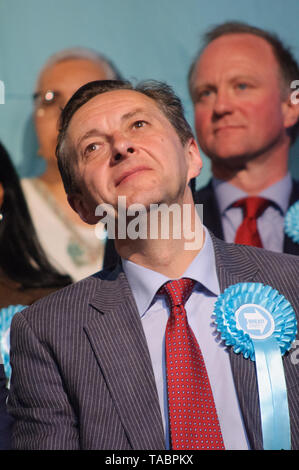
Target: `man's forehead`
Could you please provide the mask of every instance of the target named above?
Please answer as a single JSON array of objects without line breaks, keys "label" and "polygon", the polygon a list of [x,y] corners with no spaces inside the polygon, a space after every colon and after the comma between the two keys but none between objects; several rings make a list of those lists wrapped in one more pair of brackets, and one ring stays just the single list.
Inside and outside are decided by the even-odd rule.
[{"label": "man's forehead", "polygon": [[70,127],[75,121],[77,124],[78,120],[90,118],[92,119],[93,115],[99,114],[104,117],[107,116],[120,117],[128,115],[132,112],[138,111],[159,112],[162,116],[163,114],[159,107],[153,99],[146,95],[138,91],[125,89],[119,89],[115,90],[110,90],[95,96],[80,107],[74,114],[70,122]]},{"label": "man's forehead", "polygon": [[96,95],[83,105],[83,107],[89,104],[95,107],[99,105],[104,105],[115,104],[119,103],[124,105],[128,104],[133,106],[136,104],[144,104],[144,106],[157,106],[154,100],[148,96],[138,91],[129,89],[117,89],[115,90],[110,90],[100,94]]},{"label": "man's forehead", "polygon": [[233,54],[245,57],[254,61],[259,62],[264,59],[268,61],[276,61],[271,44],[265,39],[259,36],[249,33],[234,33],[221,36],[211,41],[203,50],[198,60],[197,65],[201,65],[208,60],[210,61],[214,59],[214,63],[222,54],[226,54],[230,58]]},{"label": "man's forehead", "polygon": [[195,87],[227,78],[232,78],[248,76],[254,77],[263,81],[268,80],[272,83],[275,75],[275,80],[279,80],[281,76],[281,70],[271,45],[264,38],[248,33],[236,33],[221,36],[211,41],[202,52],[195,65],[191,78],[191,87]]}]

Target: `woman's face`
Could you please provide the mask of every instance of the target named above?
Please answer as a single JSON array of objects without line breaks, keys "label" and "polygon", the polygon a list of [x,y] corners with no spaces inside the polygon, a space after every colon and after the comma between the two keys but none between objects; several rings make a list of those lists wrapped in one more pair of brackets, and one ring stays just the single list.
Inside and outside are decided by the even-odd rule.
[{"label": "woman's face", "polygon": [[58,120],[62,109],[76,90],[90,81],[107,79],[106,74],[100,62],[95,62],[88,59],[69,59],[57,63],[45,69],[41,74],[38,80],[35,96],[34,121],[39,144],[38,154],[47,160],[54,159],[58,132]]}]

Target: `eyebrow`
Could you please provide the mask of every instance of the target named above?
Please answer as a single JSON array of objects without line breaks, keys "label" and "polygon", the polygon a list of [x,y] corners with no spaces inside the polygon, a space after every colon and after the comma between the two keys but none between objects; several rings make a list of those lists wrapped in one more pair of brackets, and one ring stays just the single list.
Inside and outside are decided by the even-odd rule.
[{"label": "eyebrow", "polygon": [[[80,146],[83,141],[91,137],[102,137],[103,135],[97,128],[93,128],[93,129],[88,130],[84,135],[79,138],[76,144],[77,149]],[[141,112],[147,112],[142,108],[138,108],[125,114],[121,116],[121,122],[125,121],[133,117]]]},{"label": "eyebrow", "polygon": [[134,110],[125,114],[121,117],[121,121],[124,121],[133,117],[137,114],[141,112],[147,112],[142,108],[138,108]]},{"label": "eyebrow", "polygon": [[94,128],[85,133],[84,135],[80,137],[76,143],[76,147],[78,148],[84,140],[85,140],[91,137],[98,137],[102,136],[98,129]]},{"label": "eyebrow", "polygon": [[[228,82],[232,82],[236,80],[258,80],[254,74],[254,76],[247,73],[235,73],[230,77],[228,77]],[[196,85],[195,84],[194,89],[198,88],[196,89],[215,87],[216,89],[217,85],[214,82],[210,80],[206,80],[198,85]]]},{"label": "eyebrow", "polygon": [[[198,94],[202,91],[207,90],[217,90],[218,86],[219,85],[214,83],[211,81],[207,81],[197,84],[194,85],[191,91],[192,99],[196,99]],[[247,80],[252,82],[253,83],[259,83],[260,80],[254,76],[244,73],[235,73],[235,74],[230,77],[229,78],[227,82],[232,83],[238,80]]]}]

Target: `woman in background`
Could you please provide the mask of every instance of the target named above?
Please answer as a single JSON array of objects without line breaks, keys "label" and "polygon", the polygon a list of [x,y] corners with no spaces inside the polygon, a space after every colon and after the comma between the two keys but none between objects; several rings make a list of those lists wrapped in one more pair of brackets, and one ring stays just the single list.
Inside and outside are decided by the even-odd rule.
[{"label": "woman in background", "polygon": [[17,174],[7,152],[0,142],[0,333],[1,349],[6,375],[8,379],[10,375],[9,354],[9,333],[12,316],[19,310],[39,299],[71,283],[72,279],[67,275],[62,275],[52,267],[39,243],[24,197]]},{"label": "woman in background", "polygon": [[[95,228],[82,221],[69,205],[67,199],[58,168],[55,153],[58,131],[58,121],[62,109],[77,89],[88,82],[96,80],[117,79],[121,76],[113,64],[104,57],[96,52],[85,48],[73,48],[61,51],[51,56],[41,70],[37,79],[34,96],[34,123],[39,146],[38,154],[46,163],[45,172],[33,178],[24,178],[21,183],[34,225],[41,243],[50,262],[61,272],[66,272],[76,281],[88,276],[100,270],[103,264],[105,241],[97,238],[95,232]],[[103,225],[99,222],[97,231],[101,230],[105,239]]]}]

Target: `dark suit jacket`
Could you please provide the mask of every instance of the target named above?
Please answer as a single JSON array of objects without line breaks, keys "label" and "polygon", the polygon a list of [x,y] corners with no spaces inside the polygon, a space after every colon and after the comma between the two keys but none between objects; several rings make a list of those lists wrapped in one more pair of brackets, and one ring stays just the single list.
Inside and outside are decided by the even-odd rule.
[{"label": "dark suit jacket", "polygon": [[11,448],[11,432],[12,418],[8,415],[6,407],[6,402],[8,391],[6,387],[6,379],[3,364],[0,364],[0,450],[7,450]]},{"label": "dark suit jacket", "polygon": [[[223,240],[224,238],[219,208],[214,190],[211,181],[206,186],[195,192],[194,199],[196,204],[203,204],[203,222],[206,227],[212,231],[215,236]],[[299,244],[295,242],[285,234],[284,241],[283,252],[290,254],[299,255]],[[289,202],[289,207],[299,200],[299,182],[293,181],[292,189]],[[109,251],[111,249],[109,244]],[[109,256],[113,256],[110,253]]]},{"label": "dark suit jacket", "polygon": [[[146,340],[135,302],[124,272],[119,265],[112,271],[103,271],[43,299],[14,316],[11,328],[11,360],[13,368],[9,402],[9,408],[16,420],[13,443],[17,449],[164,449],[163,427],[154,376]],[[279,290],[292,304],[298,317],[299,308],[298,289],[299,258],[259,249],[226,243],[213,237],[218,277],[222,291],[231,284],[250,281],[263,282]],[[231,351],[230,356],[233,375],[240,406],[251,447],[255,449],[262,449],[262,439],[255,369],[255,363]],[[299,449],[298,368],[292,364],[291,354],[287,353],[283,359],[287,383],[293,448]]]}]

